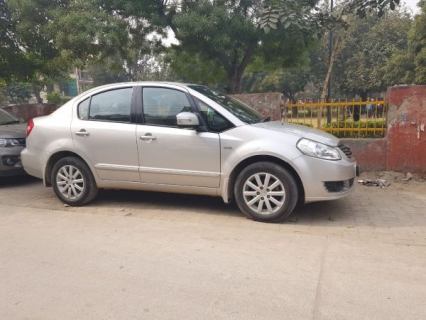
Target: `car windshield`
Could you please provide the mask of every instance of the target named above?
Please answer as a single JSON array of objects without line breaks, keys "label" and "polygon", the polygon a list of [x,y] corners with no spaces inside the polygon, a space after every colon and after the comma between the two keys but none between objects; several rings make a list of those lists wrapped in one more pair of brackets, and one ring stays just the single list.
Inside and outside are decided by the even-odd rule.
[{"label": "car windshield", "polygon": [[269,117],[264,117],[259,113],[253,109],[239,101],[233,98],[219,92],[215,91],[203,86],[193,85],[187,86],[209,98],[224,108],[235,116],[242,121],[246,123],[251,124],[265,121],[269,121]]},{"label": "car windshield", "polygon": [[0,110],[0,125],[12,124],[16,123],[20,123],[21,121],[17,118],[1,109]]}]

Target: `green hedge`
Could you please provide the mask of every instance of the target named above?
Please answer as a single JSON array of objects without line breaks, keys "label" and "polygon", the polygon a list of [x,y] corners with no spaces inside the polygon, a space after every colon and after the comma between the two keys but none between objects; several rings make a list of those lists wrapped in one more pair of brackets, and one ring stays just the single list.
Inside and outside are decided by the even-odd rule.
[{"label": "green hedge", "polygon": [[48,103],[56,104],[57,105],[61,105],[67,102],[72,99],[72,97],[62,96],[57,92],[53,92],[46,94],[46,96]]},{"label": "green hedge", "polygon": [[[356,121],[351,120],[341,121],[334,121],[329,124],[326,124],[322,126],[325,130],[331,128],[332,130],[326,132],[330,132],[333,135],[340,138],[383,138],[386,132],[382,131],[375,132],[371,131],[362,131],[363,128],[375,128],[379,129],[386,128],[386,121],[382,119],[374,119],[370,120],[366,120]],[[341,131],[333,130],[333,128],[349,129],[350,127],[354,131]]]}]

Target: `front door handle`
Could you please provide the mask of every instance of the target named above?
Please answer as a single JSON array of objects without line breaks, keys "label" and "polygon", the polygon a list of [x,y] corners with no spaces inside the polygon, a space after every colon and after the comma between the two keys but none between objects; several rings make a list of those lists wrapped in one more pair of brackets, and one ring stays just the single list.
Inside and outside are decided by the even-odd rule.
[{"label": "front door handle", "polygon": [[88,136],[91,134],[84,129],[80,129],[82,130],[75,132],[76,135],[81,136]]}]

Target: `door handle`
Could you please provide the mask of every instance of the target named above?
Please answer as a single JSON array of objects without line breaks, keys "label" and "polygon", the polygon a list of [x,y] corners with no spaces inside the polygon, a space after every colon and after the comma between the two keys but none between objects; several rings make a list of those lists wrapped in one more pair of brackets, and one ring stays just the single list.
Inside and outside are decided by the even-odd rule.
[{"label": "door handle", "polygon": [[75,132],[76,135],[81,136],[88,136],[91,134],[84,129],[80,129],[82,130]]},{"label": "door handle", "polygon": [[151,135],[152,134],[147,134],[143,136],[138,137],[140,138],[138,139],[145,140],[151,140],[149,141],[154,140],[158,139],[156,137]]}]

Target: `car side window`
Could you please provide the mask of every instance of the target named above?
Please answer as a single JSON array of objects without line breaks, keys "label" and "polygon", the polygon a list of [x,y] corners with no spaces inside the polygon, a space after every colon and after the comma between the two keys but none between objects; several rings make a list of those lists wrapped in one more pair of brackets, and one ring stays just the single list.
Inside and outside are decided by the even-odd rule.
[{"label": "car side window", "polygon": [[[100,93],[92,96],[90,102],[88,116],[88,120],[102,121],[123,122],[127,123],[130,122],[131,104],[133,88],[119,88],[121,89],[112,90]],[[86,100],[79,104],[79,113],[80,119],[84,119],[86,104]]]},{"label": "car side window", "polygon": [[202,116],[206,122],[210,131],[215,132],[222,132],[229,129],[233,127],[233,124],[231,123],[224,117],[212,108],[202,101],[196,98],[194,98],[201,112]]},{"label": "car side window", "polygon": [[143,115],[145,124],[150,125],[162,126],[177,127],[176,115],[182,112],[192,112],[191,105],[185,93],[177,90],[166,88],[148,88],[143,88]]},{"label": "car side window", "polygon": [[83,120],[88,120],[89,118],[89,112],[90,98],[88,98],[86,99],[78,105],[78,117]]}]

